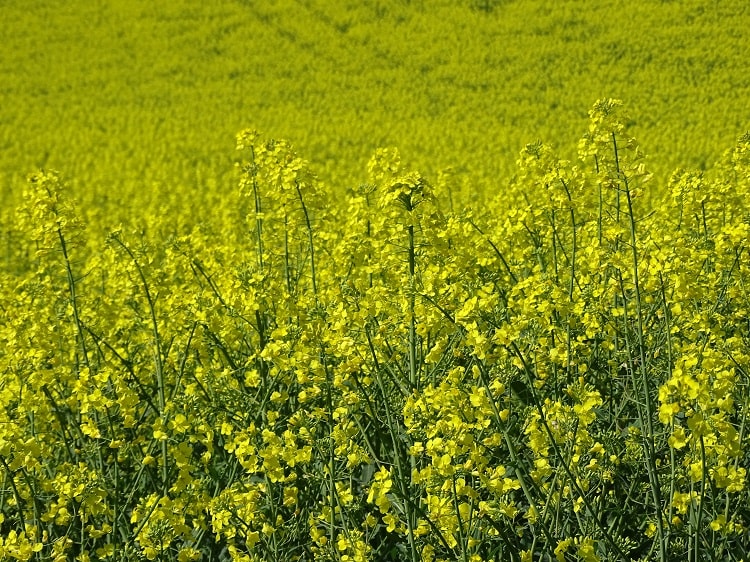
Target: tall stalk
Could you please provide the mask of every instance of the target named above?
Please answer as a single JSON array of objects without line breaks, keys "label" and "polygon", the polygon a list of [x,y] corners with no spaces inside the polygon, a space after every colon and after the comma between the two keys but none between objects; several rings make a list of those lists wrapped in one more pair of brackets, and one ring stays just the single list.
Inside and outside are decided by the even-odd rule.
[{"label": "tall stalk", "polygon": [[[159,413],[160,417],[164,415],[166,404],[166,397],[164,377],[164,369],[163,360],[161,354],[161,340],[159,332],[155,309],[155,302],[151,294],[148,282],[142,269],[133,251],[116,235],[111,238],[126,252],[133,262],[137,271],[143,286],[149,309],[150,317],[152,325],[153,345],[154,367],[157,380]],[[162,470],[162,481],[163,493],[166,494],[167,488],[168,469],[167,444],[166,440],[161,440]]]},{"label": "tall stalk", "polygon": [[295,181],[295,185],[298,196],[305,219],[309,242],[311,263],[311,273],[313,292],[317,300],[318,295],[316,275],[315,252],[313,237],[313,231],[308,211],[301,192],[299,182]]},{"label": "tall stalk", "polygon": [[[646,461],[652,496],[656,512],[656,522],[660,561],[666,562],[666,549],[661,509],[662,501],[655,461],[655,452],[653,418],[654,407],[649,387],[645,353],[643,317],[639,276],[639,258],[638,254],[636,224],[633,209],[632,194],[627,176],[621,172],[620,168],[616,135],[613,131],[612,138],[616,166],[617,176],[621,178],[627,205],[632,257],[632,269],[635,292],[638,365],[645,408],[645,426],[646,430],[643,439],[646,456]],[[618,188],[618,217],[619,215],[619,195],[620,191]],[[635,369],[631,369],[631,373],[635,378]],[[623,289],[623,300],[625,295]]]},{"label": "tall stalk", "polygon": [[251,147],[251,157],[253,194],[255,207],[257,250],[258,265],[261,275],[262,275],[264,267],[264,253],[262,233],[263,229],[263,220],[261,199],[257,181],[257,175],[255,159],[255,151],[253,147]]},{"label": "tall stalk", "polygon": [[[370,334],[369,327],[365,327],[365,332],[375,363],[375,372],[379,374],[374,377],[383,398],[383,404],[385,411],[386,423],[391,440],[399,490],[404,500],[404,507],[407,523],[408,540],[411,562],[418,562],[420,558],[417,553],[415,538],[416,516],[411,495],[411,472],[407,473],[402,462],[401,448],[403,442],[396,432],[398,422],[391,410],[389,396],[383,380],[379,373],[381,370],[379,366]],[[410,456],[412,472],[415,467],[415,457]]]},{"label": "tall stalk", "polygon": [[409,245],[408,250],[409,272],[409,310],[410,318],[408,342],[409,352],[409,377],[410,387],[414,390],[418,390],[419,386],[419,382],[417,372],[417,356],[416,349],[417,345],[416,336],[415,299],[416,288],[415,277],[415,254],[414,227],[411,223],[408,227],[408,241]]},{"label": "tall stalk", "polygon": [[68,251],[66,240],[62,232],[62,229],[58,227],[57,232],[59,239],[66,269],[66,274],[69,288],[70,300],[74,316],[79,342],[81,349],[83,361],[86,367],[90,367],[88,353],[80,318],[76,288],[76,284]]}]

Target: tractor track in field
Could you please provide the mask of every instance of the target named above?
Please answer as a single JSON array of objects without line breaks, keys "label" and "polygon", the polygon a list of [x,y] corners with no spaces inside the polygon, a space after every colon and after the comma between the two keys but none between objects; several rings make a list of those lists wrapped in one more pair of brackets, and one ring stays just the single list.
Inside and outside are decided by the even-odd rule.
[{"label": "tractor track in field", "polygon": [[[293,0],[294,2],[308,10],[313,16],[331,29],[335,31],[335,34],[341,38],[347,37],[347,28],[338,23],[324,11],[319,8],[314,6],[310,0]],[[347,47],[353,44],[357,45],[368,53],[370,57],[384,60],[388,65],[396,67],[401,66],[401,62],[395,57],[388,52],[376,46],[371,45],[361,39],[349,37],[345,41]]]},{"label": "tractor track in field", "polygon": [[249,13],[263,24],[271,29],[275,32],[282,38],[297,49],[306,51],[313,54],[316,58],[325,61],[334,67],[339,66],[341,63],[329,54],[318,48],[316,44],[307,40],[302,40],[293,32],[274,21],[272,16],[266,12],[262,12],[257,9],[257,4],[249,0],[237,0],[237,3],[247,8]]}]

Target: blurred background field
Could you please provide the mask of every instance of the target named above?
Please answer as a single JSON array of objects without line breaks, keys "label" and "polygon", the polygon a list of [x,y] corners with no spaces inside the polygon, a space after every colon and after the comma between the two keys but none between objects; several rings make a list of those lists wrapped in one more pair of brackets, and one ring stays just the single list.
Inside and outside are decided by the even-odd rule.
[{"label": "blurred background field", "polygon": [[542,138],[564,157],[575,159],[577,141],[586,126],[586,113],[596,99],[609,96],[624,99],[633,119],[630,129],[649,156],[648,165],[662,180],[677,166],[708,169],[747,127],[750,80],[747,62],[750,9],[744,0],[629,1],[391,0],[292,0],[208,2],[126,0],[58,2],[33,0],[3,3],[0,55],[0,192],[5,210],[14,207],[28,173],[40,167],[63,171],[80,202],[113,211],[134,197],[157,208],[216,193],[221,199],[234,187],[234,134],[251,126],[273,137],[288,139],[334,189],[356,186],[366,180],[365,164],[377,146],[398,146],[405,159],[432,178],[443,167],[458,170],[472,198],[501,191],[512,175],[517,154],[525,144]]}]

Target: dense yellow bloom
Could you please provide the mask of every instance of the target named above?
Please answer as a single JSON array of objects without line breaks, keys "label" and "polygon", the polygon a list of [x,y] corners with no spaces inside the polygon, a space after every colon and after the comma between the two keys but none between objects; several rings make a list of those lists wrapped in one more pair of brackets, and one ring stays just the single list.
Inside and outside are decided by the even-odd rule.
[{"label": "dense yellow bloom", "polygon": [[436,181],[403,165],[396,149],[377,149],[367,168],[368,182],[340,197],[287,142],[246,130],[237,136],[239,193],[216,205],[217,223],[144,210],[144,227],[108,229],[67,200],[66,184],[53,172],[34,174],[13,230],[20,247],[2,268],[0,337],[0,470],[3,474],[0,523],[9,530],[1,539],[6,556],[63,558],[77,548],[81,558],[110,558],[125,548],[146,559],[190,560],[228,554],[233,560],[375,560],[387,556],[479,562],[506,555],[593,561],[652,551],[668,560],[689,537],[721,533],[724,549],[734,548],[746,524],[748,305],[744,259],[750,234],[747,222],[747,139],[726,154],[720,167],[711,173],[679,172],[664,187],[652,182],[637,141],[630,137],[620,101],[596,102],[575,163],[561,158],[544,143],[529,143],[520,154],[518,173],[500,200],[472,210],[460,208],[449,187],[461,174]]}]

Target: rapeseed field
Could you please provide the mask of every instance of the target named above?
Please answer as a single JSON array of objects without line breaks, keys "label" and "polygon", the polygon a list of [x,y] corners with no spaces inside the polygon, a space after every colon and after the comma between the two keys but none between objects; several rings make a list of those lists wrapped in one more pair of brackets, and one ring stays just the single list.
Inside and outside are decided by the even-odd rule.
[{"label": "rapeseed field", "polygon": [[744,561],[750,559],[750,427],[750,259],[750,73],[747,68],[750,10],[741,0],[543,2],[536,0],[296,0],[185,2],[29,0],[3,3],[0,77],[0,560],[447,562]]}]

